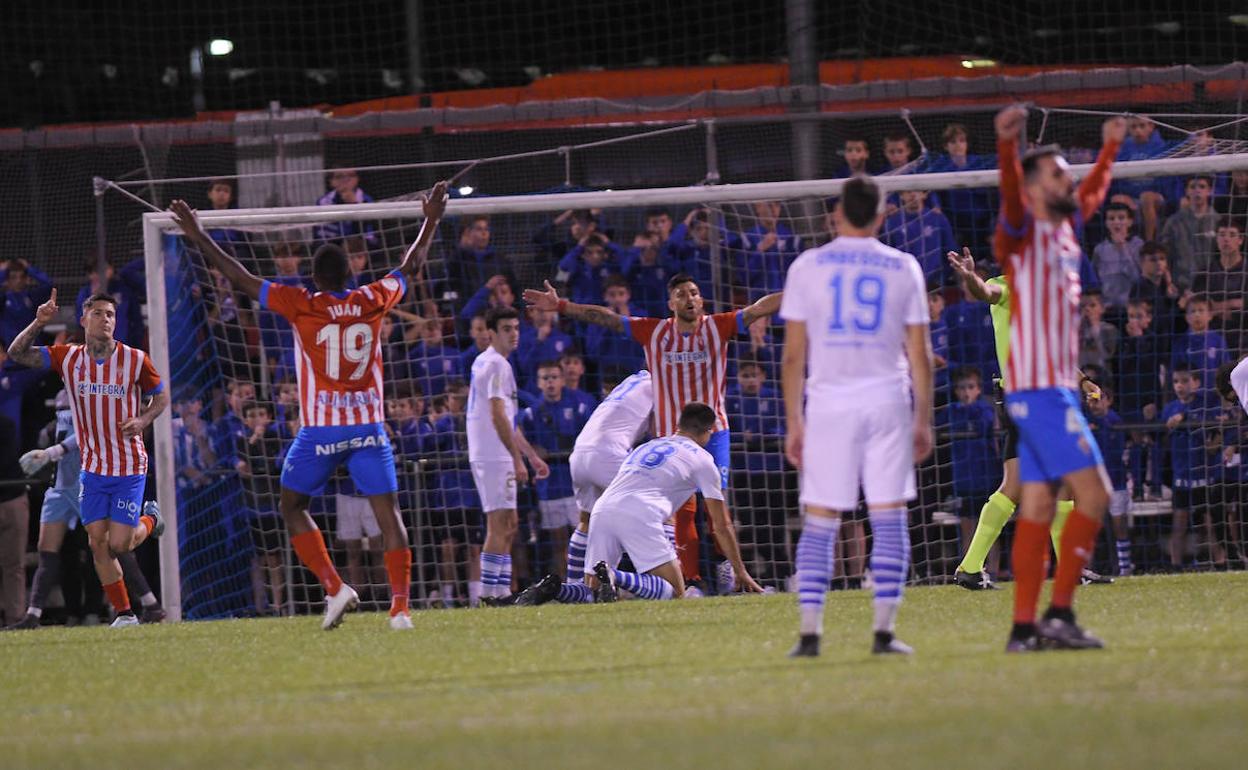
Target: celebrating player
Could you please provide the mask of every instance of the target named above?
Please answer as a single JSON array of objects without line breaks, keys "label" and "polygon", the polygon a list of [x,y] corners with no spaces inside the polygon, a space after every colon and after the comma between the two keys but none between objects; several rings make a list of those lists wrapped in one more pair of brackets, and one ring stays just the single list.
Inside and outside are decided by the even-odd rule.
[{"label": "celebrating player", "polygon": [[[1006,523],[1013,514],[1020,496],[1020,484],[1018,474],[1018,432],[1004,408],[1001,413],[1006,435],[1003,454],[1003,477],[999,487],[984,504],[962,561],[955,571],[955,583],[969,590],[991,590],[996,588],[991,575],[984,567],[985,561]],[[961,255],[951,251],[946,256],[955,273],[964,281],[970,295],[989,304],[997,356],[1002,376],[998,384],[1003,394],[1007,375],[1010,327],[1010,286],[1004,277],[996,277],[985,281],[975,271],[975,264],[969,248],[964,248]],[[1056,514],[1050,526],[1050,535],[1055,553],[1061,555],[1061,533],[1068,515],[1075,505],[1065,490],[1059,497]],[[1100,388],[1080,372],[1080,387],[1084,396],[1091,400],[1100,397]],[[1110,583],[1112,579],[1100,575],[1085,566],[1081,574],[1081,583]]]},{"label": "celebrating player", "polygon": [[486,519],[486,533],[480,556],[482,601],[486,605],[503,604],[511,592],[511,550],[518,525],[517,484],[529,481],[525,458],[531,462],[538,478],[547,478],[550,469],[516,427],[517,391],[513,370],[507,358],[519,343],[519,315],[513,308],[497,307],[488,311],[485,318],[490,344],[475,360],[472,367],[466,419],[469,460],[473,478]]},{"label": "celebrating player", "polygon": [[[1125,121],[1119,116],[1103,123],[1103,145],[1092,171],[1077,187],[1068,165],[1055,146],[1035,148],[1019,158],[1017,145],[1026,123],[1026,110],[1011,106],[996,116],[1002,207],[993,249],[1009,280],[1011,303],[1009,351],[1005,381],[1007,410],[1019,433],[1019,476],[1022,482],[1021,509],[1012,552],[1015,582],[1014,621],[1006,651],[1023,652],[1046,646],[1073,649],[1102,647],[1102,642],[1076,625],[1072,599],[1109,503],[1109,483],[1100,452],[1082,412],[1076,390],[1080,377],[1077,369],[1081,254],[1071,217],[1087,218],[1098,209],[1109,187],[1111,165],[1125,134]],[[1065,482],[1076,503],[1063,529],[1050,607],[1037,624],[1036,608],[1046,569],[1049,526],[1055,515],[1058,488]]]},{"label": "celebrating player", "polygon": [[894,627],[910,560],[906,502],[916,496],[914,463],[932,451],[932,358],[924,276],[916,258],[875,240],[884,216],[881,192],[871,179],[859,175],[846,183],[833,214],[838,235],[831,243],[800,255],[788,272],[781,314],[787,323],[782,375],[787,421],[786,456],[801,472],[800,498],[806,513],[796,559],[799,589],[800,637],[790,656],[811,657],[819,655],[825,599],[842,512],[856,509],[861,487],[874,537],[870,556],[875,606],[873,654],[910,654],[912,649],[895,638]]},{"label": "celebrating player", "polygon": [[[520,594],[516,603],[521,605],[540,604],[553,600],[568,603],[588,602],[592,598],[585,589],[585,561],[590,515],[596,502],[614,479],[629,452],[647,432],[653,403],[652,381],[649,372],[643,369],[620,382],[594,411],[577,437],[569,461],[575,498],[580,512],[580,522],[569,539],[566,582],[550,574]],[[663,524],[664,531],[667,535],[671,525]]]},{"label": "celebrating player", "polygon": [[[543,310],[554,310],[574,319],[603,326],[618,333],[628,333],[643,347],[653,383],[655,423],[655,434],[660,437],[672,435],[676,430],[678,417],[685,404],[696,400],[709,404],[716,414],[715,432],[707,446],[721,473],[723,488],[727,487],[729,475],[730,437],[724,407],[728,345],[733,335],[743,333],[757,319],[771,316],[779,309],[782,293],[766,295],[744,309],[710,315],[704,314],[704,300],[693,276],[679,272],[668,281],[669,307],[674,316],[666,319],[626,317],[605,307],[579,304],[561,298],[547,280],[544,291],[525,290],[524,300]],[[699,580],[699,548],[695,518],[696,502],[695,498],[686,502],[676,514],[676,540],[684,578],[688,581]]]},{"label": "celebrating player", "polygon": [[[63,390],[56,395],[55,442],[45,449],[30,450],[18,460],[25,475],[33,476],[49,463],[56,463],[55,483],[45,494],[42,506],[37,546],[39,561],[33,578],[27,613],[22,619],[6,628],[10,630],[39,629],[44,605],[50,592],[60,582],[61,548],[67,531],[77,525],[80,512],[81,482],[81,454],[74,429],[69,394]],[[128,588],[139,596],[143,607],[140,623],[160,623],[166,615],[150,587],[132,550],[117,555]],[[148,501],[144,507],[144,514],[157,518],[159,509],[155,501]]]},{"label": "celebrating player", "polygon": [[[713,457],[704,450],[718,426],[716,412],[708,405],[694,401],[683,406],[677,419],[675,434],[645,443],[632,451],[594,506],[590,519],[586,558],[594,567],[589,581],[597,602],[615,602],[620,587],[643,599],[682,598],[685,588],[681,567],[662,526],[674,509],[697,491],[703,494],[713,525],[712,532],[720,548],[733,567],[737,583],[742,590],[761,593],[762,589],[747,573],[724,501],[721,473]],[[623,553],[627,552],[637,572],[624,572],[617,568]]]},{"label": "celebrating player", "polygon": [[81,490],[79,518],[86,529],[95,567],[103,588],[117,614],[112,627],[134,626],[140,622],[132,610],[118,556],[134,550],[150,536],[159,537],[164,527],[156,509],[144,509],[143,502],[148,458],[141,435],[170,400],[147,353],[114,340],[117,305],[111,294],[95,293],[83,303],[81,321],[85,334],[85,343],[32,348],[32,342],[57,313],[55,288],[49,300],[37,308],[35,320],[11,342],[9,357],[27,367],[54,368],[64,380],[81,452]]},{"label": "celebrating player", "polygon": [[345,464],[358,491],[368,498],[383,535],[385,565],[392,593],[389,622],[392,629],[410,629],[409,600],[411,553],[397,502],[397,482],[393,451],[384,429],[381,339],[378,332],[383,316],[402,299],[406,289],[405,275],[414,276],[421,267],[446,204],[446,182],[439,182],[422,202],[425,218],[416,241],[409,248],[398,269],[381,279],[351,291],[345,290],[351,275],[347,255],[338,245],[323,245],[313,257],[313,278],[318,292],[275,284],[251,274],[233,257],[221,250],[199,224],[196,214],[184,201],[175,200],[170,208],[182,232],[232,284],[262,305],[288,319],[295,331],[295,355],[302,424],[282,468],[280,509],[301,562],[317,576],[328,598],[322,629],[339,626],[345,612],[358,606],[358,593],[342,581],[329,557],[322,534],[308,512],[308,503],[340,465]]}]

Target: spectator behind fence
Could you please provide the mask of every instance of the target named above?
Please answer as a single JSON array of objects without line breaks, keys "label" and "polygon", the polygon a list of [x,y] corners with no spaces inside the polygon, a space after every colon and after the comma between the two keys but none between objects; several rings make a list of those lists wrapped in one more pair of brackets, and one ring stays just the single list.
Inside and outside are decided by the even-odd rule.
[{"label": "spectator behind fence", "polygon": [[768,294],[782,291],[787,270],[801,251],[801,242],[786,223],[780,221],[781,205],[778,201],[765,201],[752,204],[755,223],[737,236],[730,253],[735,286],[744,288],[748,302],[754,302]]},{"label": "spectator behind fence", "polygon": [[[964,546],[970,542],[983,501],[993,494],[1001,480],[1002,465],[995,443],[995,430],[996,414],[992,403],[983,397],[983,378],[980,370],[970,366],[963,366],[955,370],[952,375],[955,399],[950,402],[945,413],[951,438],[953,493],[960,501],[959,514],[961,538]],[[997,574],[998,551],[995,546],[988,559],[987,570],[992,574]]]},{"label": "spectator behind fence", "polygon": [[942,285],[952,285],[954,277],[949,269],[945,254],[956,249],[952,227],[943,213],[925,206],[927,193],[919,189],[900,192],[900,208],[886,218],[880,240],[886,244],[914,256],[918,260],[927,283],[936,282]]},{"label": "spectator behind fence", "polygon": [[[250,250],[245,233],[237,229],[227,227],[208,229],[209,236],[217,243],[230,253],[240,258],[251,257]],[[217,178],[209,181],[206,194],[210,209],[216,211],[228,210],[234,207],[235,182],[231,179]]]},{"label": "spectator behind fence", "polygon": [[13,422],[15,426],[17,446],[22,449],[25,434],[23,427],[23,402],[26,396],[47,374],[47,370],[27,368],[10,359],[7,354],[7,345],[0,344],[0,414]]},{"label": "spectator behind fence", "polygon": [[537,247],[537,256],[543,268],[556,264],[571,250],[587,236],[598,230],[597,212],[589,210],[569,210],[563,212],[553,220],[544,225],[534,233],[533,242]]},{"label": "spectator behind fence", "polygon": [[1161,231],[1160,239],[1165,246],[1169,255],[1172,279],[1181,291],[1192,289],[1195,275],[1207,270],[1215,250],[1216,231],[1219,217],[1211,206],[1212,176],[1198,175],[1188,179],[1186,183],[1184,205],[1175,213],[1167,219]]},{"label": "spectator behind fence", "polygon": [[[949,337],[949,367],[972,366],[990,378],[999,376],[995,343],[989,305],[975,299],[964,280],[962,284],[962,300],[946,307],[943,316]],[[975,273],[986,279],[988,274],[983,268],[976,268]]]},{"label": "spectator behind fence", "polygon": [[1082,368],[1096,366],[1109,371],[1112,365],[1120,335],[1116,327],[1104,321],[1105,307],[1101,293],[1097,290],[1088,290],[1082,294],[1080,302],[1079,348],[1078,365]]},{"label": "spectator behind fence", "polygon": [[1130,576],[1134,571],[1129,528],[1130,494],[1127,485],[1128,478],[1126,456],[1126,433],[1118,428],[1123,421],[1113,409],[1114,398],[1113,389],[1102,385],[1099,398],[1088,400],[1087,407],[1089,426],[1103,457],[1105,468],[1111,484],[1111,494],[1109,508],[1115,541],[1116,563],[1118,576]]},{"label": "spectator behind fence", "polygon": [[1200,383],[1213,383],[1213,374],[1221,364],[1232,359],[1225,339],[1219,332],[1209,329],[1212,318],[1212,304],[1206,295],[1196,295],[1187,300],[1185,316],[1189,330],[1175,339],[1170,360],[1172,372],[1177,371],[1180,365],[1186,366]]},{"label": "spectator behind fence", "polygon": [[236,454],[239,436],[244,438],[248,435],[243,418],[243,408],[246,403],[254,402],[256,397],[255,385],[249,380],[240,379],[226,381],[226,411],[211,427],[212,450],[220,466],[234,469],[238,459]]},{"label": "spectator behind fence", "polygon": [[1130,295],[1131,300],[1139,299],[1148,302],[1151,309],[1153,318],[1151,328],[1162,336],[1168,337],[1180,330],[1182,314],[1179,305],[1180,291],[1171,278],[1167,251],[1161,243],[1154,241],[1147,241],[1141,248],[1140,262],[1141,276],[1132,288]]},{"label": "spectator behind fence", "polygon": [[[941,194],[941,210],[951,223],[958,243],[970,247],[975,254],[990,254],[989,237],[993,229],[994,203],[994,191],[986,188],[952,189]],[[990,169],[995,167],[995,157],[971,153],[970,135],[965,125],[951,122],[943,131],[941,141],[945,154],[935,158],[927,170],[931,172],[949,172]]]},{"label": "spectator behind fence", "polygon": [[447,381],[454,377],[461,377],[466,373],[460,369],[461,361],[461,351],[445,344],[443,334],[443,320],[436,318],[424,319],[421,340],[412,347],[408,355],[411,377],[426,395],[436,395],[445,391]]},{"label": "spectator behind fence", "polygon": [[[636,371],[644,366],[644,353],[640,345],[629,334],[614,331],[598,325],[589,325],[581,334],[586,352],[599,374],[606,370]],[[619,275],[611,275],[604,283],[601,295],[604,303],[610,309],[623,317],[641,317],[645,315],[645,311],[631,303],[631,290],[627,280]]]},{"label": "spectator behind fence", "polygon": [[235,437],[235,468],[242,484],[254,549],[253,564],[253,600],[257,613],[281,615],[285,597],[285,572],[283,562],[283,528],[277,512],[278,480],[281,470],[278,460],[283,448],[273,425],[272,411],[267,403],[251,401],[242,405],[244,434]]},{"label": "spectator behind fence", "polygon": [[[339,169],[332,172],[329,179],[330,190],[317,201],[317,205],[341,205],[373,202],[373,198],[360,188],[357,172],[353,169]],[[322,242],[339,241],[350,236],[362,235],[371,245],[376,244],[377,236],[373,225],[357,221],[343,221],[320,224],[314,228],[314,237]]]},{"label": "spectator behind fence", "polygon": [[[1110,190],[1111,199],[1121,195],[1138,202],[1143,237],[1146,241],[1157,238],[1158,224],[1165,207],[1164,180],[1156,178],[1115,179]],[[1159,134],[1153,121],[1144,116],[1132,116],[1128,123],[1128,135],[1120,149],[1116,161],[1132,161],[1152,159],[1161,156],[1170,146]]]},{"label": "spectator behind fence", "polygon": [[642,245],[623,251],[620,263],[620,271],[630,284],[632,301],[641,306],[644,316],[659,317],[669,314],[668,305],[667,281],[672,273],[669,266],[661,260],[659,250],[653,247],[653,239],[648,235],[642,234],[634,241]]},{"label": "spectator behind fence", "polygon": [[[474,607],[478,605],[482,590],[479,561],[483,537],[481,504],[467,460],[467,444],[464,406],[467,399],[452,394],[461,394],[464,387],[462,380],[448,387],[448,394],[432,398],[428,419],[430,427],[423,449],[424,456],[433,458],[435,470],[429,475],[431,483],[428,497],[430,521],[438,547],[439,588],[437,593],[443,606],[452,606],[456,603],[459,565],[464,564],[467,581],[467,604]],[[462,560],[457,557],[461,543],[467,552]]]},{"label": "spectator behind fence", "polygon": [[[257,313],[262,344],[271,379],[275,381],[295,375],[295,359],[293,330],[289,322],[282,316],[266,308],[260,308]],[[291,242],[280,242],[273,247],[273,258],[276,274],[270,281],[275,284],[293,287],[314,292],[315,288],[309,276],[302,273],[303,263],[307,256],[302,244]],[[337,244],[325,244],[320,248],[342,250]]]},{"label": "spectator behind fence", "polygon": [[584,358],[577,348],[573,347],[564,351],[560,357],[559,362],[564,375],[564,391],[569,394],[579,403],[583,403],[592,411],[598,405],[598,398],[591,394],[586,385],[586,367]]},{"label": "spectator behind fence", "polygon": [[848,178],[857,175],[871,175],[870,162],[871,155],[869,140],[861,134],[852,133],[843,140],[841,153],[843,164],[833,172],[833,178]]},{"label": "spectator behind fence", "polygon": [[744,339],[739,335],[730,340],[727,367],[728,378],[736,378],[738,362],[744,360],[751,360],[759,364],[766,378],[775,380],[779,375],[779,357],[782,351],[770,331],[771,318],[758,318],[748,325]]},{"label": "spectator behind fence", "polygon": [[1140,237],[1132,233],[1134,214],[1130,207],[1121,203],[1110,203],[1105,210],[1104,216],[1107,232],[1106,239],[1094,248],[1092,260],[1101,285],[1106,306],[1120,312],[1125,310],[1132,288],[1140,279],[1140,253],[1144,243]]},{"label": "spectator behind fence", "polygon": [[1248,169],[1241,169],[1230,172],[1230,184],[1226,193],[1215,198],[1214,205],[1216,211],[1221,214],[1230,216],[1236,220],[1243,233],[1248,227]]},{"label": "spectator behind fence", "polygon": [[74,307],[74,319],[78,319],[88,298],[98,293],[109,294],[116,304],[116,318],[113,338],[130,346],[141,347],[143,335],[141,305],[146,292],[143,262],[142,258],[127,263],[118,278],[111,263],[106,263],[104,276],[100,275],[98,262],[94,257],[84,263],[85,284],[78,293]]},{"label": "spectator behind fence", "polygon": [[209,473],[217,462],[212,446],[212,440],[209,423],[203,419],[203,403],[198,395],[188,394],[176,399],[173,412],[176,416],[172,422],[174,461],[177,471],[176,484],[180,493],[186,494],[209,485],[213,479]]},{"label": "spectator behind fence", "polygon": [[[0,485],[0,613],[3,617],[0,627],[11,625],[23,619],[26,613],[26,592],[25,555],[27,549],[30,518],[26,487],[20,483]],[[0,414],[0,482],[23,482],[25,478],[18,461],[20,450],[18,426],[11,420]]]},{"label": "spectator behind fence", "polygon": [[1213,500],[1209,497],[1209,486],[1217,480],[1220,463],[1220,446],[1211,451],[1219,432],[1214,425],[1221,411],[1221,400],[1217,394],[1202,387],[1201,373],[1182,362],[1173,368],[1172,381],[1176,399],[1168,403],[1163,413],[1173,478],[1173,514],[1169,553],[1171,569],[1183,570],[1186,562],[1187,531],[1190,521],[1208,519]]},{"label": "spectator behind fence", "polygon": [[687,273],[693,277],[706,301],[712,301],[714,296],[714,268],[711,251],[711,227],[709,211],[705,208],[695,208],[690,210],[681,222],[673,228],[660,256],[660,260],[669,274]]},{"label": "spectator behind fence", "polygon": [[1245,325],[1244,302],[1245,293],[1248,289],[1248,278],[1243,251],[1243,238],[1240,221],[1224,215],[1219,221],[1216,238],[1218,254],[1206,271],[1195,275],[1193,291],[1209,298],[1214,318],[1213,323],[1221,331],[1231,350],[1242,351],[1245,345]]},{"label": "spectator behind fence", "polygon": [[0,343],[6,346],[35,319],[35,309],[49,298],[52,286],[50,279],[41,271],[22,258],[0,261]]},{"label": "spectator behind fence", "polygon": [[509,260],[495,250],[491,242],[492,234],[490,217],[483,215],[468,217],[461,230],[455,253],[447,264],[448,289],[456,294],[458,302],[462,303],[465,299],[470,297],[494,275],[503,275],[511,287],[517,285],[515,274]]},{"label": "spectator behind fence", "polygon": [[574,340],[559,328],[557,312],[553,310],[545,311],[531,305],[526,309],[530,324],[521,327],[520,343],[515,352],[519,366],[516,370],[517,379],[522,389],[533,390],[536,377],[536,367],[539,362],[547,360],[558,360],[564,352],[574,346]]},{"label": "spectator behind fence", "polygon": [[[566,284],[572,301],[581,304],[599,304],[602,298],[602,283],[611,275],[619,272],[622,254],[620,248],[599,233],[591,233],[566,254],[559,263],[555,280]],[[643,242],[639,247],[655,249],[652,238],[644,235],[639,237]]]},{"label": "spectator behind fence", "polygon": [[[1151,305],[1145,299],[1132,299],[1128,305],[1125,335],[1120,341],[1113,368],[1116,374],[1118,409],[1128,422],[1151,422],[1159,417],[1164,397],[1161,376],[1163,364],[1167,362],[1167,339],[1153,330]],[[1130,475],[1134,482],[1134,491],[1136,499],[1143,499],[1146,482],[1150,490],[1159,495],[1161,482],[1161,451],[1152,434],[1142,431],[1132,432],[1129,453]]]},{"label": "spectator behind fence", "polygon": [[472,294],[463,305],[458,317],[460,322],[469,322],[476,316],[484,317],[487,310],[496,307],[504,307],[518,309],[516,303],[516,291],[506,275],[498,274],[493,276]]},{"label": "spectator behind fence", "polygon": [[947,404],[950,396],[949,364],[949,333],[943,317],[945,304],[942,287],[929,283],[928,287],[929,333],[932,347],[933,363],[933,379],[935,402],[938,408]]}]

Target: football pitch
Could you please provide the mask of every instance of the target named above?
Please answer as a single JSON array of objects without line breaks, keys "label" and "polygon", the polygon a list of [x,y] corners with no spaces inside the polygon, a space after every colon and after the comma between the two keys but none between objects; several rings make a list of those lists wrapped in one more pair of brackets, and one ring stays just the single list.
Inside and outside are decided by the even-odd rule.
[{"label": "football pitch", "polygon": [[394,633],[379,614],[353,614],[336,632],[321,632],[315,618],[210,622],[132,628],[53,629],[0,635],[0,768],[491,767],[687,767],[710,768],[816,767],[1023,768],[1232,768],[1248,754],[1248,574],[1133,578],[1080,591],[1081,618],[1110,645],[1105,651],[1004,655],[1012,590],[971,593],[952,587],[913,588],[907,594],[897,634],[918,649],[913,659],[871,658],[868,592],[830,594],[822,658],[791,661],[784,656],[795,639],[795,598],[786,596],[414,613],[415,632]]}]

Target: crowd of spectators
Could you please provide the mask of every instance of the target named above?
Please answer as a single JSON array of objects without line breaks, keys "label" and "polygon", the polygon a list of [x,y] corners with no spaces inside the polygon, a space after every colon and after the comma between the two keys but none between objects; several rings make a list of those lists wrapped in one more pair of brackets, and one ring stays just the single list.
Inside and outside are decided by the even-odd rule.
[{"label": "crowd of spectators", "polygon": [[[402,465],[403,506],[428,551],[430,601],[447,605],[464,601],[480,543],[478,503],[466,462],[464,431],[466,384],[474,358],[489,344],[482,317],[491,306],[516,307],[523,319],[520,345],[511,358],[522,393],[520,426],[552,466],[552,476],[522,494],[525,532],[516,561],[517,580],[560,569],[570,518],[566,456],[581,425],[613,383],[644,365],[642,350],[631,338],[523,306],[521,288],[548,278],[575,302],[603,304],[628,315],[667,316],[666,279],[681,271],[694,276],[711,310],[738,307],[783,286],[785,271],[801,251],[833,237],[830,217],[811,233],[803,208],[761,200],[738,210],[567,211],[545,221],[468,216],[447,224],[422,286],[386,319],[382,329],[388,427]],[[1118,181],[1102,213],[1081,224],[1083,296],[1079,363],[1106,395],[1091,414],[1115,484],[1142,502],[1171,501],[1176,529],[1186,533],[1185,516],[1217,531],[1208,539],[1208,562],[1227,564],[1227,544],[1239,543],[1241,472],[1242,410],[1225,408],[1210,389],[1217,366],[1246,353],[1244,233],[1248,212],[1248,171],[1223,176]],[[221,380],[213,387],[175,392],[175,449],[179,489],[188,495],[226,481],[239,485],[255,552],[255,605],[267,612],[289,611],[275,479],[300,420],[292,332],[284,319],[251,303],[215,271],[195,287]],[[880,239],[918,258],[928,279],[941,440],[914,512],[920,544],[952,540],[930,528],[936,511],[972,514],[1000,480],[1000,416],[993,408],[997,364],[989,308],[968,295],[947,263],[946,252],[969,247],[985,277],[996,273],[989,249],[997,202],[991,189],[890,194]],[[733,502],[752,572],[780,589],[791,572],[791,519],[796,510],[796,474],[782,458],[784,419],[777,378],[784,324],[762,321],[732,343],[727,405],[734,444]],[[231,229],[211,230],[213,238],[275,282],[310,288],[310,251],[321,242],[338,242],[349,252],[355,286],[373,280],[398,259],[375,223],[343,221],[319,225],[311,243],[276,242]],[[840,175],[989,169],[996,164],[991,140],[955,123],[943,130],[937,154],[919,157],[909,134],[846,138]],[[21,259],[0,262],[0,337],[7,345],[52,287],[44,274]],[[104,289],[119,297],[118,337],[144,346],[142,261],[100,275],[94,261],[85,271],[82,293]],[[378,564],[372,530],[353,521],[333,525],[355,576],[368,583]],[[0,412],[21,426],[23,396],[42,376],[9,364],[0,352]],[[1135,118],[1120,159],[1154,158],[1174,148],[1150,121]],[[370,201],[353,170],[334,171],[321,205],[336,206]],[[846,526],[841,584],[854,585],[862,576],[865,528]],[[315,515],[342,520],[355,495],[344,478],[316,502]],[[205,207],[233,206],[233,183],[214,179],[206,191]],[[1191,561],[1186,538],[1174,537],[1160,557],[1177,568]],[[919,568],[941,575],[947,568],[932,556]]]}]

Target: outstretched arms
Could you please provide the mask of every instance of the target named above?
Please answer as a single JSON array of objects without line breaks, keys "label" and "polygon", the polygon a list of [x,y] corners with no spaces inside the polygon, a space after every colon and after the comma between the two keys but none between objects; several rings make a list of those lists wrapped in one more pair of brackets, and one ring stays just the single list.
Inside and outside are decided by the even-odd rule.
[{"label": "outstretched arms", "polygon": [[57,290],[52,288],[49,300],[37,307],[34,321],[15,337],[9,347],[7,353],[8,357],[17,363],[32,368],[42,368],[46,364],[42,351],[31,346],[44,326],[54,318],[58,309],[56,302]]},{"label": "outstretched arms", "polygon": [[422,224],[416,241],[409,247],[398,269],[410,280],[415,280],[424,266],[432,239],[445,209],[447,198],[447,180],[437,182],[428,196],[422,196],[422,206],[425,218]]},{"label": "outstretched arms", "polygon": [[1025,109],[1019,106],[1011,106],[1001,111],[995,118],[1000,173],[1001,209],[1002,223],[1017,233],[1024,227],[1025,212],[1022,197],[1022,168],[1018,153],[1018,143],[1020,136],[1026,125],[1027,113]]},{"label": "outstretched arms", "polygon": [[174,200],[169,209],[176,223],[183,232],[186,238],[198,247],[208,262],[220,271],[233,286],[254,300],[258,300],[263,280],[251,273],[234,257],[223,250],[207,233],[200,224],[196,212],[184,200]]},{"label": "outstretched arms", "polygon": [[556,311],[573,319],[602,326],[618,333],[624,331],[624,317],[605,307],[575,303],[559,298],[557,292],[549,281],[544,281],[545,290],[526,289],[522,295],[525,302],[545,311]]},{"label": "outstretched arms", "polygon": [[989,284],[982,279],[975,271],[975,261],[968,247],[963,247],[962,254],[953,251],[947,252],[947,259],[955,274],[962,278],[970,294],[978,300],[995,305],[1000,301],[1004,291],[1000,286]]},{"label": "outstretched arms", "polygon": [[743,324],[747,327],[757,319],[774,315],[779,311],[783,296],[783,292],[776,292],[762,297],[742,310],[743,316]]},{"label": "outstretched arms", "polygon": [[1083,179],[1078,188],[1077,195],[1081,213],[1084,219],[1091,217],[1104,201],[1111,182],[1111,168],[1126,134],[1126,120],[1119,115],[1105,121],[1102,130],[1103,144],[1095,164],[1088,176]]}]

